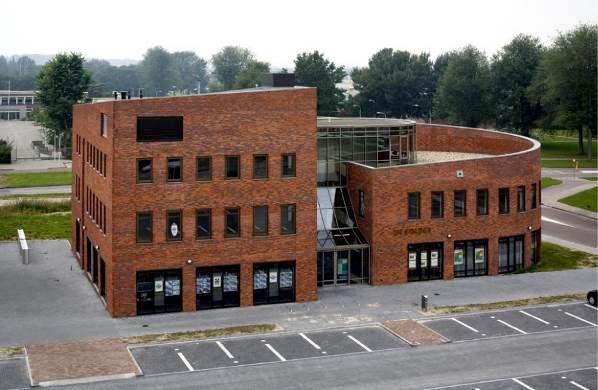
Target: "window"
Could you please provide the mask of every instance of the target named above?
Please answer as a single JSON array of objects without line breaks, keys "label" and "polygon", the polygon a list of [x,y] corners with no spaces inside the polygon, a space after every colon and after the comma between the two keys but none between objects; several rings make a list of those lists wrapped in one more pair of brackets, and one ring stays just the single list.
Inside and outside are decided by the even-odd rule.
[{"label": "window", "polygon": [[499,214],[508,214],[509,212],[509,188],[500,188],[499,191]]},{"label": "window", "polygon": [[179,141],[183,140],[183,116],[175,116],[167,117],[137,117],[137,142],[175,141]]},{"label": "window", "polygon": [[454,268],[454,277],[462,277],[486,275],[488,270],[488,240],[471,240],[469,241],[456,241],[454,244],[454,252],[453,256]]},{"label": "window", "polygon": [[225,159],[225,179],[236,179],[240,178],[240,156],[226,156]]},{"label": "window", "polygon": [[292,234],[296,233],[296,218],[295,211],[296,208],[294,204],[287,205],[281,205],[281,234]]},{"label": "window", "polygon": [[477,190],[476,203],[477,215],[488,215],[488,200],[489,194],[487,189],[479,189],[481,190]]},{"label": "window", "polygon": [[240,237],[240,208],[225,208],[225,231],[224,235],[228,238],[233,237]]},{"label": "window", "polygon": [[531,186],[531,209],[536,209],[537,207],[537,185],[536,183],[532,183]]},{"label": "window", "polygon": [[465,217],[466,215],[466,191],[464,190],[457,190],[459,191],[454,191],[454,216],[457,217]]},{"label": "window", "polygon": [[434,218],[442,218],[443,216],[444,201],[443,200],[443,192],[432,192],[431,195],[431,217]]},{"label": "window", "polygon": [[102,113],[101,114],[101,118],[100,122],[101,122],[100,126],[101,130],[101,136],[105,138],[109,137],[108,136],[108,117],[106,114]]},{"label": "window", "polygon": [[211,157],[197,157],[197,168],[196,177],[198,181],[207,181],[211,180],[212,176],[211,167]]},{"label": "window", "polygon": [[153,179],[152,174],[152,159],[137,159],[137,182],[152,182]]},{"label": "window", "polygon": [[513,272],[523,267],[524,249],[524,236],[515,236],[509,237],[499,238],[499,273],[508,273]]},{"label": "window", "polygon": [[152,242],[152,213],[149,212],[137,213],[137,242],[139,243]]},{"label": "window", "polygon": [[180,158],[168,158],[167,162],[168,176],[168,181],[181,181],[182,175],[182,159]]},{"label": "window", "polygon": [[253,206],[253,235],[257,236],[268,235],[268,206]]},{"label": "window", "polygon": [[268,178],[268,155],[253,155],[253,178],[258,179]]},{"label": "window", "polygon": [[179,211],[173,211],[167,212],[166,225],[166,234],[167,240],[181,240],[182,236],[182,225],[181,221],[182,217],[180,209]]},{"label": "window", "polygon": [[283,154],[282,157],[282,165],[281,170],[283,178],[284,177],[292,177],[296,176],[296,155],[294,154]]},{"label": "window", "polygon": [[519,212],[523,212],[526,210],[525,193],[525,186],[518,186],[517,191],[517,211]]},{"label": "window", "polygon": [[364,192],[360,190],[359,193],[359,216],[361,217],[365,217],[366,211],[366,196]]},{"label": "window", "polygon": [[212,234],[211,229],[211,209],[198,209],[196,213],[196,239],[210,239]]},{"label": "window", "polygon": [[419,219],[420,217],[420,194],[419,192],[415,192],[413,193],[409,193],[408,196],[408,219]]}]

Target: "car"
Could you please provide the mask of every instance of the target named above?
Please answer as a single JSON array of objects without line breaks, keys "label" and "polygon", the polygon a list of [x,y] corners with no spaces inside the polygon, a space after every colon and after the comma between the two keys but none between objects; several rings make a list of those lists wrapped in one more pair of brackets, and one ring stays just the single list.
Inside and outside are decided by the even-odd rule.
[{"label": "car", "polygon": [[592,290],[587,293],[586,297],[588,304],[598,307],[598,290]]}]

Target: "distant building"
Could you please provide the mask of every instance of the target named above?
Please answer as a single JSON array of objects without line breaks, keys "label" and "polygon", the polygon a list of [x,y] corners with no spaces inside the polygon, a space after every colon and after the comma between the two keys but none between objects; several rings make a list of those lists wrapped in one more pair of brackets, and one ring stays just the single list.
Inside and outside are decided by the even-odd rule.
[{"label": "distant building", "polygon": [[29,119],[31,115],[32,110],[35,105],[35,91],[24,91],[4,90],[0,90],[0,120],[12,120]]}]

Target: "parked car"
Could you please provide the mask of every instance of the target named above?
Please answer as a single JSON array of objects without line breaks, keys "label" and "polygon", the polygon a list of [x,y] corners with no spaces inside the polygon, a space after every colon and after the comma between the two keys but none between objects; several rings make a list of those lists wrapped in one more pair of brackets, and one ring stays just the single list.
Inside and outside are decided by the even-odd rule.
[{"label": "parked car", "polygon": [[598,306],[598,290],[592,290],[588,292],[586,297],[589,304],[594,306]]}]

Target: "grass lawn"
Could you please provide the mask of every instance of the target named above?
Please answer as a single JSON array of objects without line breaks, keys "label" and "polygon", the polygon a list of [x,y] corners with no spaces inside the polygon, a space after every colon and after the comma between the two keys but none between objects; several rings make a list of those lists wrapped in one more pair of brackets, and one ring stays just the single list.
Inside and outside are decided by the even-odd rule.
[{"label": "grass lawn", "polygon": [[20,228],[24,229],[28,239],[55,239],[70,238],[71,222],[70,201],[60,202],[49,202],[41,200],[22,199],[8,205],[0,207],[0,240],[12,240],[16,239],[16,231]]},{"label": "grass lawn", "polygon": [[[575,168],[575,164],[570,160],[577,159],[579,168],[596,168],[598,165],[597,155],[598,151],[598,145],[596,140],[593,140],[593,160],[587,160],[587,154],[579,154],[578,141],[575,132],[570,132],[564,131],[553,133],[547,133],[534,129],[533,134],[541,143],[541,166],[547,168]],[[584,139],[584,147],[587,148],[587,141]]]},{"label": "grass lawn", "polygon": [[593,188],[589,189],[559,200],[559,202],[583,209],[588,210],[595,212],[598,212],[598,186]]},{"label": "grass lawn", "polygon": [[584,252],[572,250],[555,244],[543,241],[541,245],[541,259],[540,263],[536,264],[525,270],[521,271],[522,273],[529,272],[535,272],[556,271],[581,268],[594,267],[598,267],[598,257]]},{"label": "grass lawn", "polygon": [[65,172],[52,172],[18,173],[9,173],[0,175],[0,188],[12,188],[29,187],[46,186],[69,185],[71,184],[71,171]]},{"label": "grass lawn", "polygon": [[548,177],[544,177],[542,178],[541,179],[541,188],[544,189],[552,186],[561,184],[563,182],[562,181]]},{"label": "grass lawn", "polygon": [[598,177],[583,177],[583,179],[590,181],[598,181]]},{"label": "grass lawn", "polygon": [[[541,159],[541,167],[546,168],[575,168],[575,164],[570,160],[553,160]],[[596,160],[589,161],[584,159],[578,159],[578,168],[598,168],[598,161]]]}]

